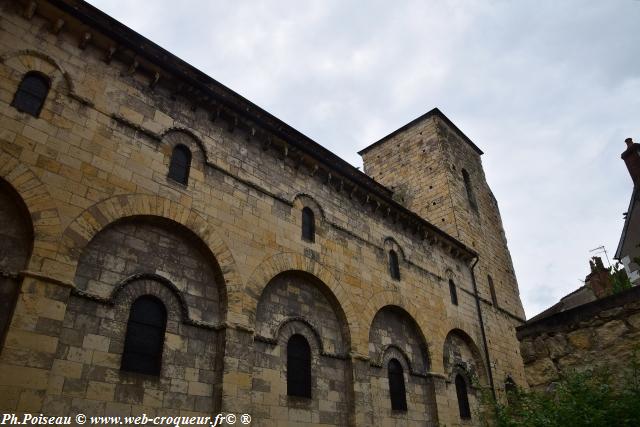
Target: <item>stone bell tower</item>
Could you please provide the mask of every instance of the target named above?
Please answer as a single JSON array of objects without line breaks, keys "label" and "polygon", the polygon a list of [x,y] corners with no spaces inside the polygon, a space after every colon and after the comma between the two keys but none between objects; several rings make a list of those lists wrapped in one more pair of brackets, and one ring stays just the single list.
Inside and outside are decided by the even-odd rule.
[{"label": "stone bell tower", "polygon": [[[365,173],[394,191],[394,198],[408,208],[478,252],[479,260],[474,270],[481,300],[483,315],[487,320],[487,333],[493,359],[503,351],[513,353],[508,347],[511,340],[501,340],[500,336],[522,322],[525,316],[497,202],[486,181],[481,160],[482,151],[440,111],[436,108],[409,123],[359,152],[363,159]],[[500,381],[500,372],[495,379]]]}]

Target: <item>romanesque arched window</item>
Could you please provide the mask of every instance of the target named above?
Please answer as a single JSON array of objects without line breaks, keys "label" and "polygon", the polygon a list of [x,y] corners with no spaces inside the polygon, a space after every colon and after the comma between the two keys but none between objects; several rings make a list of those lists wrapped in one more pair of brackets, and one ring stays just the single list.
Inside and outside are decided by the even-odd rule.
[{"label": "romanesque arched window", "polygon": [[311,398],[311,349],[306,339],[302,335],[296,334],[291,336],[287,344],[287,395],[300,397]]},{"label": "romanesque arched window", "polygon": [[389,388],[392,410],[405,411],[407,410],[406,396],[406,392],[402,365],[400,363],[397,359],[391,359],[388,364],[388,372]]},{"label": "romanesque arched window", "polygon": [[489,275],[488,274],[487,279],[490,293],[493,305],[498,308],[498,305],[496,293],[494,284],[491,276]]},{"label": "romanesque arched window", "polygon": [[32,71],[25,74],[18,87],[11,105],[18,110],[29,114],[35,117],[38,117],[48,94],[50,86],[49,78],[41,73]]},{"label": "romanesque arched window", "polygon": [[189,174],[192,155],[190,150],[185,145],[179,144],[174,147],[171,158],[168,176],[174,180],[185,185],[188,183]]},{"label": "romanesque arched window", "polygon": [[451,279],[450,278],[449,283],[450,296],[452,304],[457,305],[458,305],[458,299],[456,286],[453,280]]},{"label": "romanesque arched window", "polygon": [[302,239],[311,242],[315,242],[315,217],[313,211],[308,207],[304,207],[302,210]]},{"label": "romanesque arched window", "polygon": [[390,276],[395,280],[400,280],[400,272],[398,256],[396,252],[393,249],[389,251],[389,268]]},{"label": "romanesque arched window", "polygon": [[462,171],[463,179],[467,195],[467,197],[471,207],[475,210],[477,210],[477,205],[474,193],[473,192],[471,180],[468,172],[464,169],[462,169]]},{"label": "romanesque arched window", "polygon": [[465,419],[471,419],[471,413],[470,409],[466,382],[464,378],[461,374],[457,374],[455,378],[455,384],[458,403],[459,409],[460,418]]},{"label": "romanesque arched window", "polygon": [[164,304],[156,298],[151,296],[142,296],[135,300],[131,307],[127,328],[121,365],[121,370],[153,375],[159,375],[160,371],[167,317],[167,313]]}]

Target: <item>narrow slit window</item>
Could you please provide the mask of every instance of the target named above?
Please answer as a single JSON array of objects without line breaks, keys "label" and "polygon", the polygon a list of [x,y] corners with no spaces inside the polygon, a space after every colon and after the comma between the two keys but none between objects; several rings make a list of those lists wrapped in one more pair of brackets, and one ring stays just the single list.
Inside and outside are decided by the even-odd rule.
[{"label": "narrow slit window", "polygon": [[185,185],[187,185],[189,176],[191,160],[192,157],[191,152],[186,146],[179,144],[174,147],[171,158],[168,177],[175,181]]},{"label": "narrow slit window", "polygon": [[458,305],[458,299],[456,286],[453,280],[449,279],[449,287],[451,300],[452,304],[457,305]]},{"label": "narrow slit window", "polygon": [[396,359],[391,359],[388,364],[388,375],[391,404],[392,410],[403,411],[407,411],[406,392],[402,364]]},{"label": "narrow slit window", "polygon": [[477,204],[474,193],[472,187],[472,185],[469,173],[464,169],[462,169],[462,171],[463,179],[467,195],[468,200],[471,207],[475,210],[477,210]]},{"label": "narrow slit window", "polygon": [[455,379],[455,384],[460,416],[461,419],[470,419],[471,415],[466,382],[462,375],[458,374]]},{"label": "narrow slit window", "polygon": [[24,76],[18,87],[11,105],[18,110],[29,114],[35,117],[38,117],[44,104],[50,88],[50,83],[48,77],[38,72],[27,72]]},{"label": "narrow slit window", "polygon": [[287,395],[307,398],[311,398],[311,352],[310,347],[306,339],[302,335],[296,334],[289,339],[287,346]]},{"label": "narrow slit window", "polygon": [[302,211],[302,239],[311,242],[315,242],[315,216],[313,212],[309,207],[305,207]]},{"label": "narrow slit window", "polygon": [[493,305],[498,308],[498,304],[497,297],[494,284],[491,276],[489,275],[488,274],[487,279],[491,297]]},{"label": "narrow slit window", "polygon": [[400,272],[399,261],[397,253],[393,250],[389,250],[389,268],[390,276],[395,280],[400,280]]},{"label": "narrow slit window", "polygon": [[131,308],[127,328],[121,365],[121,370],[151,375],[159,375],[160,373],[165,331],[166,327],[167,315],[164,304],[154,297],[150,296],[142,296],[135,300]]}]

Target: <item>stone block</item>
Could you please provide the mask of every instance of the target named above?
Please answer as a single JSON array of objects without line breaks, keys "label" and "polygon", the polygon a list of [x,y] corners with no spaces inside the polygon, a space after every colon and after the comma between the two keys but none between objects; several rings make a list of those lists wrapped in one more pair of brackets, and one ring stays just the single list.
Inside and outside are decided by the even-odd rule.
[{"label": "stone block", "polygon": [[621,320],[613,320],[604,324],[595,330],[596,335],[595,340],[597,344],[600,348],[606,348],[619,339],[628,329],[624,322]]},{"label": "stone block", "polygon": [[591,348],[592,344],[592,334],[591,330],[587,329],[579,329],[571,332],[567,334],[567,338],[569,342],[574,348],[582,350],[587,350]]},{"label": "stone block", "polygon": [[557,379],[558,379],[558,372],[553,362],[548,358],[541,358],[527,366],[527,379],[530,386],[535,386],[543,384],[547,384]]},{"label": "stone block", "polygon": [[42,409],[43,401],[44,403],[45,392],[44,390],[25,390],[20,393],[20,396],[16,410],[18,412],[38,412]]},{"label": "stone block", "polygon": [[121,383],[116,385],[115,394],[115,399],[117,402],[129,404],[138,405],[142,404],[144,399],[144,388],[138,385],[134,384],[123,384]]},{"label": "stone block", "polygon": [[108,337],[92,334],[87,334],[83,340],[82,347],[86,349],[93,350],[97,350],[103,352],[108,352],[109,350],[110,339]]},{"label": "stone block", "polygon": [[52,374],[69,378],[74,378],[78,379],[81,378],[83,368],[83,364],[81,363],[65,360],[61,360],[57,359],[53,361],[53,365],[51,371]]},{"label": "stone block", "polygon": [[41,390],[46,389],[49,375],[49,371],[44,369],[32,368],[2,364],[0,367],[0,386],[9,386],[17,388],[23,388]]},{"label": "stone block", "polygon": [[160,390],[149,389],[145,389],[143,399],[143,405],[156,408],[162,407],[164,395],[164,392]]},{"label": "stone block", "polygon": [[33,332],[16,330],[17,329],[10,329],[5,342],[5,347],[13,348],[33,350],[46,353],[55,353],[57,349],[58,339],[57,337],[52,337]]},{"label": "stone block", "polygon": [[92,363],[97,366],[102,366],[115,369],[119,369],[121,362],[121,355],[117,354],[100,351],[93,351]]},{"label": "stone block", "polygon": [[111,384],[102,382],[89,381],[86,396],[88,399],[105,401],[110,402],[114,400],[115,392],[115,384]]},{"label": "stone block", "polygon": [[196,396],[210,396],[212,393],[212,385],[198,382],[189,382],[188,387],[188,394]]}]

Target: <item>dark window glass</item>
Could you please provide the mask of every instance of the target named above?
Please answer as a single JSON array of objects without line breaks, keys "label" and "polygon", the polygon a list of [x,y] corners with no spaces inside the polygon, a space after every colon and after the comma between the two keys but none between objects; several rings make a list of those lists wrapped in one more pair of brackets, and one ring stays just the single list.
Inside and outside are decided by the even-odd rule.
[{"label": "dark window glass", "polygon": [[406,393],[402,366],[397,359],[391,359],[388,364],[388,374],[389,386],[392,410],[407,411]]},{"label": "dark window glass", "polygon": [[169,178],[186,185],[188,181],[191,159],[191,152],[185,145],[176,145],[173,150],[168,174]]},{"label": "dark window glass", "polygon": [[459,414],[462,419],[471,419],[471,414],[468,397],[467,389],[467,385],[465,379],[461,376],[463,375],[457,374],[455,380],[456,391],[459,408]]},{"label": "dark window glass", "polygon": [[449,283],[449,287],[451,300],[452,304],[457,305],[458,305],[458,302],[457,291],[455,283],[450,278]]},{"label": "dark window glass", "polygon": [[392,278],[396,280],[400,280],[400,271],[398,258],[397,254],[394,250],[390,250],[389,253],[389,271]]},{"label": "dark window glass", "polygon": [[142,296],[133,303],[130,312],[127,328],[121,366],[121,370],[153,375],[159,375],[161,366],[162,353],[166,326],[166,310],[162,302],[152,296]]},{"label": "dark window glass", "polygon": [[493,281],[491,276],[489,274],[487,277],[490,292],[493,305],[498,308],[498,305],[496,293]]},{"label": "dark window glass", "polygon": [[35,117],[38,117],[47,96],[49,89],[49,79],[41,73],[35,72],[28,72],[23,78],[17,89],[12,104],[18,110],[27,113]]},{"label": "dark window glass", "polygon": [[311,398],[311,352],[310,347],[307,341],[303,336],[296,334],[289,339],[287,346],[287,394],[290,396],[296,396],[300,397]]},{"label": "dark window glass", "polygon": [[302,238],[307,241],[314,242],[315,238],[315,220],[313,211],[309,207],[305,207],[302,211]]},{"label": "dark window glass", "polygon": [[471,181],[470,177],[468,173],[465,169],[462,169],[463,179],[467,194],[467,197],[472,208],[476,210],[477,210],[477,205],[475,197],[472,188]]}]

